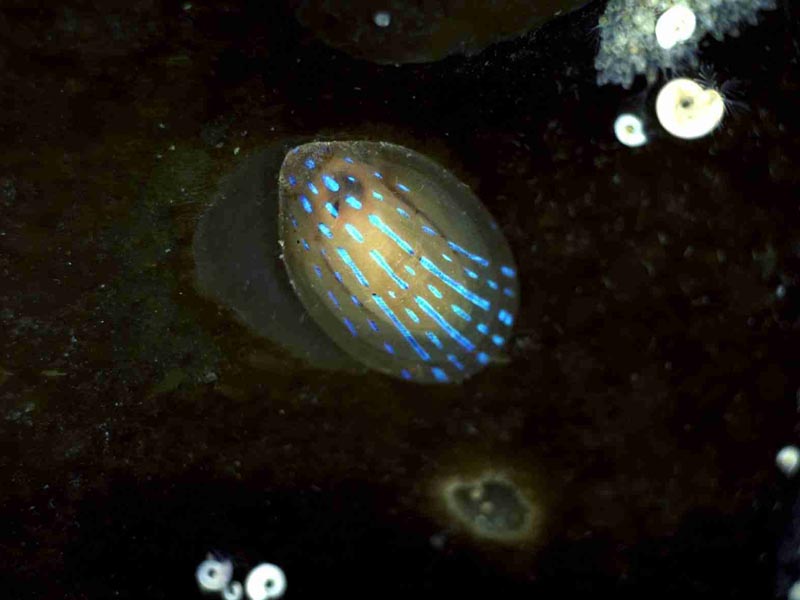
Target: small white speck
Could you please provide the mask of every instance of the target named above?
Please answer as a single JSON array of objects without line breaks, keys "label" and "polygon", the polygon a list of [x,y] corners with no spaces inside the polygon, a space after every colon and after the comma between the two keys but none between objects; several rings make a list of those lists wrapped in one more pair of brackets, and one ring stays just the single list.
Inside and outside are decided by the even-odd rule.
[{"label": "small white speck", "polygon": [[782,285],[778,285],[775,291],[775,294],[778,299],[781,299],[785,297],[786,293],[786,287],[781,284]]},{"label": "small white speck", "polygon": [[373,20],[375,24],[379,27],[383,28],[388,27],[391,23],[391,14],[387,11],[377,11],[373,16]]},{"label": "small white speck", "polygon": [[233,151],[233,154],[234,156],[239,154],[240,150],[240,147],[236,147]]}]

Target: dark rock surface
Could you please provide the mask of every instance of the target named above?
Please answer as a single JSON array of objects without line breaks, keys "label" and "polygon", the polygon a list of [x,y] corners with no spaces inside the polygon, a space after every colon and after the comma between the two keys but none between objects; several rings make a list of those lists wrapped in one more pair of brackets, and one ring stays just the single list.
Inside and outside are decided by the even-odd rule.
[{"label": "dark rock surface", "polygon": [[[279,563],[289,579],[288,597],[314,598],[345,590],[353,597],[569,598],[577,596],[763,598],[773,593],[777,550],[792,493],[772,464],[778,448],[797,441],[798,344],[800,281],[798,5],[787,1],[737,38],[701,44],[701,60],[734,90],[739,103],[712,136],[688,143],[659,132],[641,149],[624,148],[613,137],[612,122],[634,93],[652,120],[652,90],[597,87],[594,59],[601,2],[559,18],[527,36],[491,46],[479,54],[420,65],[382,66],[333,50],[296,22],[293,7],[283,2],[129,3],[71,0],[57,6],[12,2],[0,6],[0,428],[0,558],[4,598],[188,598],[198,594],[193,571],[211,549],[231,555],[239,581],[259,561]],[[254,332],[196,290],[192,242],[195,226],[225,177],[267,146],[290,139],[332,139],[338,137],[391,141],[424,152],[471,186],[505,231],[520,271],[522,301],[508,360],[457,386],[417,386],[381,376],[318,371]],[[538,533],[517,544],[473,538],[449,520],[440,496],[442,480],[471,480],[488,474],[509,475],[536,509]]]}]

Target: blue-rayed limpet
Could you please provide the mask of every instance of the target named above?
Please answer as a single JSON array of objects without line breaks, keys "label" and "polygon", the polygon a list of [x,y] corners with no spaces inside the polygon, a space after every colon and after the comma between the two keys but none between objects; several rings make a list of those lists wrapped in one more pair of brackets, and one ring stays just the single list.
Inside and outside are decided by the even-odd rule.
[{"label": "blue-rayed limpet", "polygon": [[382,142],[340,141],[307,143],[288,152],[279,175],[280,210],[279,237],[283,247],[283,258],[293,287],[309,314],[342,350],[366,366],[397,377],[423,383],[460,382],[502,356],[516,316],[519,290],[516,268],[507,242],[488,211],[465,184],[435,162],[408,148]]}]

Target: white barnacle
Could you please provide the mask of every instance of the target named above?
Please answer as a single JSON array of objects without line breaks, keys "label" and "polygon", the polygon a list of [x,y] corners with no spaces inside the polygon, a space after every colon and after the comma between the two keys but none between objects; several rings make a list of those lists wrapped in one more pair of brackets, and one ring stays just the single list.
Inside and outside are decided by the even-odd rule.
[{"label": "white barnacle", "polygon": [[196,580],[201,591],[206,592],[223,592],[231,581],[233,574],[233,566],[230,560],[223,560],[217,559],[214,555],[209,554],[206,559],[197,567],[196,574]]},{"label": "white barnacle", "polygon": [[647,143],[648,139],[642,119],[637,115],[630,113],[622,113],[616,119],[614,123],[614,132],[619,142],[629,147],[638,147]]},{"label": "white barnacle", "polygon": [[696,139],[707,135],[719,125],[725,113],[725,101],[720,92],[715,89],[705,88],[695,81],[684,78],[670,80],[660,91],[656,100],[656,114],[661,125],[672,135],[684,139]]},{"label": "white barnacle", "polygon": [[695,13],[685,5],[679,4],[673,6],[660,15],[656,23],[655,30],[655,34],[658,45],[665,50],[669,50],[678,44],[686,41],[692,36],[696,28],[696,18]]},{"label": "white barnacle", "polygon": [[790,445],[781,449],[776,456],[776,465],[787,477],[791,477],[797,472],[800,467],[800,449],[794,446]]},{"label": "white barnacle", "polygon": [[270,563],[261,563],[254,568],[248,575],[245,581],[245,588],[247,595],[250,600],[268,600],[282,596],[285,592],[287,585],[285,574],[278,566]]}]

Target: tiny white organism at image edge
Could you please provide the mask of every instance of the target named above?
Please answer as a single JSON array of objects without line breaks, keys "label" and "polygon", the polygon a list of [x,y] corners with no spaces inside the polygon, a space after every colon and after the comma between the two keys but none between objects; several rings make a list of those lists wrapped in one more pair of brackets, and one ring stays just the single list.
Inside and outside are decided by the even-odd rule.
[{"label": "tiny white organism at image edge", "polygon": [[787,595],[787,600],[800,600],[800,581],[793,583]]},{"label": "tiny white organism at image edge", "polygon": [[775,459],[777,468],[788,477],[795,475],[800,467],[800,449],[792,445],[783,447],[777,454]]},{"label": "tiny white organism at image edge", "polygon": [[629,147],[638,147],[647,143],[648,139],[642,119],[637,115],[630,113],[621,113],[614,122],[614,132],[619,142]]},{"label": "tiny white organism at image edge", "polygon": [[695,13],[688,7],[682,4],[678,4],[666,10],[657,20],[655,28],[655,34],[658,45],[665,50],[671,49],[678,44],[687,41],[695,32],[697,23]]},{"label": "tiny white organism at image edge", "polygon": [[656,101],[656,114],[660,123],[664,129],[674,136],[683,139],[695,139],[705,136],[715,129],[721,122],[726,109],[725,100],[720,92],[711,88],[705,88],[696,81],[685,78],[677,78],[666,83],[659,92]]}]

